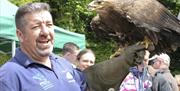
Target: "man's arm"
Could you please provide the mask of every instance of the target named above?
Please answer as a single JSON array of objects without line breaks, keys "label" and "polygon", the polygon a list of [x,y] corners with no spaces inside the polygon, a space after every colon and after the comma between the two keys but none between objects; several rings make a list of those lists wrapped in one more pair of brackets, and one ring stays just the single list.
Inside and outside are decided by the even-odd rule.
[{"label": "man's arm", "polygon": [[164,77],[165,76],[163,76],[159,73],[154,77],[153,82],[153,91],[173,91],[173,90],[168,82]]},{"label": "man's arm", "polygon": [[[144,51],[144,45],[135,45],[125,48],[125,49],[121,55],[115,58],[109,59],[111,60],[104,61],[100,63],[95,64],[95,65],[88,68],[84,71],[90,91],[106,91],[110,88],[120,87],[119,86],[119,85],[123,80],[129,72],[129,67],[134,66],[135,64],[135,59],[137,55],[136,56],[137,51],[142,50]],[[144,55],[143,54],[142,59],[144,59]]]},{"label": "man's arm", "polygon": [[0,67],[0,91],[19,91],[19,85],[18,87],[19,83],[18,79],[14,71],[18,70],[12,65],[11,66],[11,62],[7,62],[7,63]]}]

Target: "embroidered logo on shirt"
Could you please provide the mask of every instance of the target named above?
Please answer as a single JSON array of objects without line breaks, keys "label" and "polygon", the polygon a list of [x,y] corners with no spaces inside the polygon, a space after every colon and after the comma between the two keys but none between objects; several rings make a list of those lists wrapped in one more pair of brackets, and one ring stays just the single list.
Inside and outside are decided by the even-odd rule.
[{"label": "embroidered logo on shirt", "polygon": [[70,72],[67,72],[66,74],[66,78],[68,81],[69,82],[75,82],[74,78],[73,77]]},{"label": "embroidered logo on shirt", "polygon": [[44,89],[42,90],[46,90],[50,88],[54,87],[53,83],[52,83],[45,78],[42,74],[38,73],[36,74],[32,77],[32,78],[38,81],[40,86]]}]

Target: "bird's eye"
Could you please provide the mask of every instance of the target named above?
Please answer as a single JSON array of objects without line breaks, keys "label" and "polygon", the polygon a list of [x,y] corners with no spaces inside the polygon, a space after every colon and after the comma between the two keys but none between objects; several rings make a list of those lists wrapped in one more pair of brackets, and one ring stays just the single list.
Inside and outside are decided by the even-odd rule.
[{"label": "bird's eye", "polygon": [[97,4],[101,4],[102,2],[101,1],[97,1]]}]

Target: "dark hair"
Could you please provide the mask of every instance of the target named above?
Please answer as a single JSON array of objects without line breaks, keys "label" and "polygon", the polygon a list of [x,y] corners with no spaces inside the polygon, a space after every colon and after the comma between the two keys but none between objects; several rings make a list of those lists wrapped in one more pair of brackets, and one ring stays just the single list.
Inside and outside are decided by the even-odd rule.
[{"label": "dark hair", "polygon": [[90,49],[85,49],[81,51],[80,51],[78,55],[77,54],[77,59],[80,60],[81,56],[87,53],[91,53],[95,56],[94,52]]},{"label": "dark hair", "polygon": [[20,29],[24,27],[25,24],[26,26],[26,20],[24,20],[24,16],[27,14],[29,14],[42,11],[50,11],[50,8],[48,4],[46,3],[29,3],[27,4],[26,4],[20,7],[19,8],[15,16],[16,27],[19,29]]},{"label": "dark hair", "polygon": [[79,45],[78,47],[75,43],[71,42],[66,42],[68,43],[65,43],[62,50],[62,54],[64,55],[68,52],[72,53],[76,50],[79,50]]}]

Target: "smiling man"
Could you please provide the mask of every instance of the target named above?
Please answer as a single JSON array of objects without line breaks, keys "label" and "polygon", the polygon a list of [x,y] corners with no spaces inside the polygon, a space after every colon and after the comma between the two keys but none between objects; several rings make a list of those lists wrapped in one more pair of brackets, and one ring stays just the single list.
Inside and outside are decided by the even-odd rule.
[{"label": "smiling man", "polygon": [[54,41],[54,31],[52,17],[49,11],[50,9],[48,4],[44,3],[31,3],[23,6],[19,8],[16,14],[16,26],[17,28],[16,33],[20,42],[20,48],[16,48],[16,55],[6,63],[0,68],[0,87],[1,91],[81,91],[82,86],[80,87],[79,83],[75,80],[76,74],[75,76],[75,71],[71,65],[71,64],[55,55],[52,53]]}]

